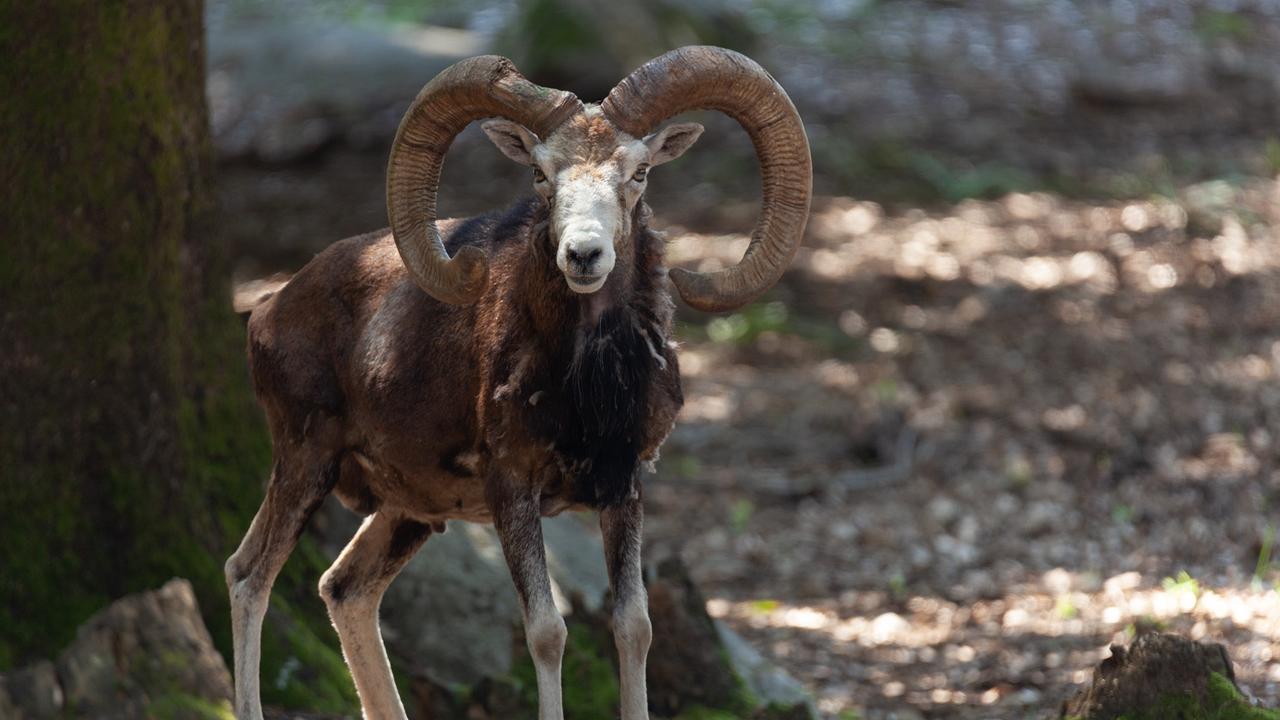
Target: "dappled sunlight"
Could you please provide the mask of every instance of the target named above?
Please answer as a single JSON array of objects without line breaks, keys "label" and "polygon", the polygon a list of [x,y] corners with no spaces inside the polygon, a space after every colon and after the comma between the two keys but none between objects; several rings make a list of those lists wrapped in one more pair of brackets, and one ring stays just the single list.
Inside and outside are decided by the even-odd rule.
[{"label": "dappled sunlight", "polygon": [[729,419],[736,409],[737,401],[727,389],[720,392],[709,392],[687,400],[681,412],[681,419],[690,422],[698,422],[702,421],[719,422]]},{"label": "dappled sunlight", "polygon": [[[1280,417],[1269,411],[1280,403],[1280,248],[1271,229],[1280,223],[1280,183],[1259,181],[1240,186],[1206,182],[1167,198],[1090,203],[1034,192],[923,210],[890,210],[874,203],[835,198],[819,203],[795,265],[768,300],[719,317],[687,316],[682,331],[686,407],[646,493],[650,544],[682,555],[710,597],[710,612],[751,638],[813,689],[824,714],[854,709],[876,719],[909,709],[942,717],[1019,719],[1044,714],[1132,632],[1159,627],[1227,645],[1246,690],[1272,703],[1280,696],[1279,568],[1272,551]],[[675,264],[733,263],[746,238],[689,234],[672,232]]]},{"label": "dappled sunlight", "polygon": [[[965,201],[944,212],[909,211],[894,217],[876,203],[834,197],[820,203],[811,220],[808,245],[801,250],[799,264],[807,271],[823,279],[849,278],[858,273],[887,271],[906,279],[966,280],[978,286],[1016,284],[1028,290],[1049,290],[1062,285],[1081,285],[1098,294],[1111,294],[1121,280],[1154,293],[1186,281],[1211,288],[1220,275],[1234,275],[1280,268],[1280,255],[1268,224],[1260,221],[1271,199],[1268,187],[1231,190],[1232,199],[1259,204],[1243,218],[1224,211],[1226,203],[1214,194],[1211,207],[1201,207],[1206,193],[1194,185],[1181,198],[1117,202],[1096,206],[1043,193],[1013,193],[998,201]],[[716,263],[735,257],[740,245],[717,238],[674,232],[673,262]],[[1177,244],[1197,232],[1208,214],[1209,224],[1218,226],[1214,233],[1194,240],[1191,254]],[[1135,235],[1144,237],[1145,248],[1135,244]],[[708,251],[707,241],[718,247]]]},{"label": "dappled sunlight", "polygon": [[669,264],[687,266],[702,272],[709,272],[733,265],[741,258],[747,247],[749,239],[743,234],[717,235],[673,231],[668,233],[667,260]]},{"label": "dappled sunlight", "polygon": [[[1127,571],[1101,581],[1096,575],[1055,568],[1027,586],[1013,588],[1005,595],[962,604],[935,597],[869,593],[833,601],[794,603],[767,598],[741,601],[718,597],[707,600],[708,613],[753,637],[761,638],[778,657],[820,658],[829,675],[851,666],[889,666],[884,670],[869,669],[866,683],[819,689],[819,708],[833,713],[851,705],[892,706],[894,698],[908,697],[914,707],[925,709],[951,705],[1020,707],[1045,700],[1040,683],[992,682],[990,669],[1005,662],[1016,675],[1042,667],[1072,685],[1087,681],[1094,665],[1109,655],[1108,645],[1131,643],[1134,633],[1169,627],[1198,640],[1243,642],[1234,653],[1239,679],[1256,690],[1280,682],[1280,612],[1278,591],[1254,586],[1203,588],[1190,576],[1159,579]],[[1029,658],[1009,654],[1004,648],[1035,637],[1037,646]]]}]

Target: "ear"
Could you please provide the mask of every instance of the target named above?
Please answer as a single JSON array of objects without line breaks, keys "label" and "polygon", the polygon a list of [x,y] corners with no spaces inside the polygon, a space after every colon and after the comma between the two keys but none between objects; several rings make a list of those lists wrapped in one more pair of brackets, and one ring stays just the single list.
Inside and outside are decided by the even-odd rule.
[{"label": "ear", "polygon": [[703,126],[697,123],[679,123],[668,126],[657,132],[645,137],[643,141],[648,148],[651,156],[650,165],[657,166],[678,158],[697,140],[704,130]]},{"label": "ear", "polygon": [[482,129],[502,153],[516,162],[525,165],[533,166],[534,162],[531,155],[534,148],[539,142],[537,137],[531,132],[519,124],[508,120],[498,118],[489,120],[482,124]]}]

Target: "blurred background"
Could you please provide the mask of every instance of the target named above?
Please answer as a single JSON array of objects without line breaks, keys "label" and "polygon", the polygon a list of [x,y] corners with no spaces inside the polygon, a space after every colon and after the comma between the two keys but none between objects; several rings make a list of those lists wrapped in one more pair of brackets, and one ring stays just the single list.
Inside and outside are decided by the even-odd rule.
[{"label": "blurred background", "polygon": [[[227,253],[221,277],[240,283],[296,270],[335,240],[385,226],[384,163],[402,112],[425,81],[457,59],[486,52],[508,55],[529,78],[597,102],[632,68],[674,46],[699,43],[733,47],[763,64],[787,90],[805,120],[813,152],[815,201],[804,246],[784,280],[759,303],[723,317],[679,309],[686,407],[646,488],[646,555],[684,563],[673,586],[697,598],[762,670],[752,693],[807,698],[820,718],[1048,718],[1116,644],[1154,627],[1226,645],[1243,691],[1273,706],[1280,700],[1280,567],[1272,560],[1280,486],[1280,243],[1280,4],[1270,0],[657,0],[472,0],[207,0],[204,8],[216,219],[209,240]],[[686,157],[655,172],[648,199],[670,240],[669,263],[708,270],[740,258],[758,205],[758,172],[747,136],[727,117],[692,114],[709,129]],[[319,515],[272,611],[289,638],[264,661],[264,692],[275,707],[341,716],[354,708],[313,584],[354,526],[339,510]],[[420,600],[446,569],[425,567],[384,613],[403,688],[423,717],[448,717],[440,693],[463,686],[496,718],[500,692],[482,669],[454,675],[439,666],[512,666],[509,634],[481,660],[450,655],[459,645],[481,645],[490,622],[463,639],[439,627],[446,600]],[[530,189],[526,170],[503,158],[473,126],[457,140],[444,166],[442,217],[497,208]],[[493,544],[484,535],[453,528],[422,555],[454,553],[473,578]],[[459,601],[458,617],[512,613],[501,573]],[[566,578],[582,563],[575,609],[590,616],[600,568],[563,550]],[[11,668],[62,646],[23,636],[9,647]],[[247,516],[239,509],[212,547],[233,548]],[[692,705],[673,694],[667,704],[672,714]]]}]

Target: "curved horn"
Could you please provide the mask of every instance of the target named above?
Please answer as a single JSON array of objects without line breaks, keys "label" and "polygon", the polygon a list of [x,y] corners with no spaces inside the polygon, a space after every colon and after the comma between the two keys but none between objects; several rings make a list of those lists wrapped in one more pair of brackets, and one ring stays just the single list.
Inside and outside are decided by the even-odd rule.
[{"label": "curved horn", "polygon": [[681,296],[689,305],[704,311],[728,311],[748,303],[776,283],[795,255],[807,221],[812,187],[811,159],[805,129],[790,99],[778,83],[757,63],[737,52],[713,46],[692,46],[673,50],[646,63],[618,84],[602,103],[602,111],[614,125],[636,137],[643,137],[668,117],[693,109],[716,109],[735,119],[750,136],[762,169],[762,212],[742,261],[734,267],[707,274],[674,268],[669,275]]},{"label": "curved horn", "polygon": [[572,93],[541,87],[525,79],[508,59],[496,56],[479,56],[455,63],[426,84],[404,115],[393,143],[387,171],[387,205],[392,232],[402,260],[417,284],[433,297],[452,304],[471,304],[481,295],[487,282],[488,262],[484,251],[471,246],[461,248],[454,259],[449,257],[436,226],[436,202],[443,157],[457,134],[475,119],[498,116],[517,122],[543,138],[569,117],[581,110],[582,104]]}]

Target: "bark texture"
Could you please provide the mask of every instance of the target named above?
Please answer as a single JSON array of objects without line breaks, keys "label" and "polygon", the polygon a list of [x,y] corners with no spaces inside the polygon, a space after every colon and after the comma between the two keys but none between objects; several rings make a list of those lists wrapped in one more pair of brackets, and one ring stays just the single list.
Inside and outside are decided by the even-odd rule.
[{"label": "bark texture", "polygon": [[0,0],[0,184],[5,195],[0,221],[0,557],[0,668],[54,652],[70,641],[77,626],[109,601],[180,575],[190,578],[219,644],[225,647],[227,610],[221,563],[253,510],[268,459],[267,441],[244,372],[242,328],[231,313],[222,254],[207,243],[210,149],[205,96],[202,4],[201,0],[36,3]]}]

